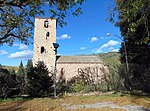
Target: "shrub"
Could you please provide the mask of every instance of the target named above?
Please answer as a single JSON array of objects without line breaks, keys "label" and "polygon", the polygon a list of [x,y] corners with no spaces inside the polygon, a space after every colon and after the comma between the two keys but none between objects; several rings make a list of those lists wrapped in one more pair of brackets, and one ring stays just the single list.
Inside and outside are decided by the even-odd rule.
[{"label": "shrub", "polygon": [[86,85],[84,88],[84,92],[87,93],[95,91],[95,86],[91,85]]},{"label": "shrub", "polygon": [[82,82],[78,82],[80,83],[73,83],[70,88],[71,92],[81,92],[84,88],[84,83]]},{"label": "shrub", "polygon": [[57,93],[60,94],[64,94],[67,90],[68,92],[68,87],[66,83],[66,78],[65,80],[64,74],[61,74],[59,77],[57,85]]}]

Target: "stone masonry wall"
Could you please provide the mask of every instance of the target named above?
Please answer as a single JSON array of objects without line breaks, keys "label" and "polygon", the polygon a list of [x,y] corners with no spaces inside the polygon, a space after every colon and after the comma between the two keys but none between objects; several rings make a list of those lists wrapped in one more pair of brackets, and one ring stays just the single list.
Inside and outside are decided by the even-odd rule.
[{"label": "stone masonry wall", "polygon": [[[34,36],[34,49],[33,62],[34,66],[37,62],[38,61],[42,61],[46,64],[50,71],[54,65],[55,57],[54,49],[53,44],[54,43],[56,43],[56,19],[39,18],[35,17],[35,21]],[[48,23],[48,28],[46,28],[44,27],[44,23],[47,19]],[[41,51],[41,47],[44,47],[44,51],[42,54]],[[46,35],[47,32],[49,32],[49,36]]]},{"label": "stone masonry wall", "polygon": [[90,64],[82,63],[84,64],[80,63],[78,64],[68,63],[57,63],[57,77],[58,79],[62,72],[63,71],[65,79],[68,81],[69,80],[75,76],[76,76],[82,73],[82,72],[87,73],[87,71],[91,73],[88,73],[94,78],[94,82],[97,83],[102,81],[103,78],[104,80],[104,73],[106,77],[105,79],[109,80],[108,79],[108,75],[109,73],[108,66],[101,63],[97,64],[96,62],[96,64],[92,64],[88,63]]}]

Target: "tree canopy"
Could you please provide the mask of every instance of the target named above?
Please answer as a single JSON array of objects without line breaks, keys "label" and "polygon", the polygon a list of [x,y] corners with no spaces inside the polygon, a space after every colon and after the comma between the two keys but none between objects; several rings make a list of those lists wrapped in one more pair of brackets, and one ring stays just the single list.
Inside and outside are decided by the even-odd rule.
[{"label": "tree canopy", "polygon": [[5,43],[11,45],[13,44],[15,40],[18,40],[23,43],[26,44],[30,43],[29,38],[31,38],[33,34],[32,35],[33,26],[34,28],[33,18],[36,16],[42,15],[44,14],[44,10],[43,7],[47,5],[49,8],[50,16],[48,17],[53,18],[57,18],[57,21],[60,26],[63,27],[66,23],[64,20],[67,15],[72,15],[77,16],[82,13],[81,10],[80,5],[86,0],[42,0],[44,1],[38,0],[0,0],[0,41],[0,45],[4,44]]},{"label": "tree canopy", "polygon": [[[127,0],[129,1],[123,0],[116,0],[118,12],[119,12],[119,21],[116,22],[116,25],[120,27],[121,33],[124,38],[124,42],[125,41],[127,46],[128,58],[130,63],[140,63],[149,64],[150,54],[149,55],[150,51],[149,45],[150,41],[150,1],[148,0],[143,0],[145,1],[139,0]],[[123,47],[122,45],[121,52],[123,52]],[[124,61],[124,58],[122,58],[122,61]]]},{"label": "tree canopy", "polygon": [[[119,27],[125,43],[126,44],[128,60],[129,64],[129,74],[125,75],[130,80],[131,84],[131,88],[139,89],[145,91],[150,91],[149,87],[150,75],[149,76],[150,68],[150,46],[149,48],[150,40],[150,1],[148,0],[116,0],[116,6],[114,7],[114,11],[111,15],[112,15],[110,21],[114,20],[113,16],[116,15],[118,16],[118,21],[115,21],[115,25]],[[125,63],[124,47],[123,44],[120,50],[121,54],[121,62],[124,63]],[[116,10],[117,12],[116,14],[115,12]]]}]

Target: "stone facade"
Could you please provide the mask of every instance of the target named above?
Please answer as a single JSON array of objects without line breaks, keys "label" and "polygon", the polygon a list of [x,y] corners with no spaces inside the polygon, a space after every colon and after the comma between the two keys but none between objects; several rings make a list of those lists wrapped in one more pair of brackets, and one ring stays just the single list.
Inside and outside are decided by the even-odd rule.
[{"label": "stone facade", "polygon": [[91,82],[96,83],[94,84],[101,83],[103,81],[107,81],[108,79],[109,70],[108,69],[108,65],[105,65],[99,56],[91,55],[93,56],[89,55],[83,56],[79,55],[81,56],[64,56],[60,57],[57,61],[57,77],[61,76],[63,74],[64,77],[67,81],[73,79],[71,78],[76,77],[82,75],[83,75],[87,77],[88,75],[88,78]]},{"label": "stone facade", "polygon": [[[109,72],[108,67],[108,66],[103,63],[102,59],[98,56],[91,55],[89,56],[62,56],[58,57],[57,62],[57,81],[59,77],[62,73],[66,80],[69,80],[75,76],[77,76],[83,74],[88,76],[90,78],[88,79],[95,82],[93,83],[99,83],[103,80],[107,80]],[[38,61],[43,61],[47,66],[50,72],[53,74],[54,70],[55,56],[56,58],[54,50],[53,43],[56,43],[56,19],[43,18],[39,18],[35,17],[34,39],[34,53],[33,60],[34,66],[37,62]]]},{"label": "stone facade", "polygon": [[54,50],[53,43],[56,43],[56,19],[45,18],[41,18],[35,17],[35,21],[34,36],[34,49],[33,62],[34,66],[37,62],[38,61],[42,61],[46,64],[49,69],[52,69],[53,65],[54,67],[55,58],[55,54]]}]

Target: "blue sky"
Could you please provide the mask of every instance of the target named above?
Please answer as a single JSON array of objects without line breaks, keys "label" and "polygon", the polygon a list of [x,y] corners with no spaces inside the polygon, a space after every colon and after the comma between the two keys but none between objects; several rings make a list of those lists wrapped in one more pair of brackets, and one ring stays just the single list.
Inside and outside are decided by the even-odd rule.
[{"label": "blue sky", "polygon": [[[82,8],[83,14],[76,17],[70,16],[66,18],[67,26],[66,26],[62,28],[58,26],[57,29],[57,41],[60,45],[59,50],[58,48],[58,53],[62,55],[72,55],[102,53],[110,52],[114,51],[118,51],[118,50],[120,46],[121,40],[113,36],[106,36],[107,33],[119,35],[120,37],[120,33],[119,28],[115,27],[114,25],[107,21],[106,22],[106,18],[108,18],[108,11],[110,4],[113,4],[113,0],[87,0],[82,6]],[[17,66],[19,65],[21,60],[23,61],[24,65],[26,65],[27,59],[32,58],[33,52],[33,43],[28,46],[27,46],[18,42],[15,42],[13,46],[11,47],[7,45],[0,46],[0,64],[5,65],[13,66]],[[44,17],[45,17],[49,16],[48,15],[47,13]]]}]

